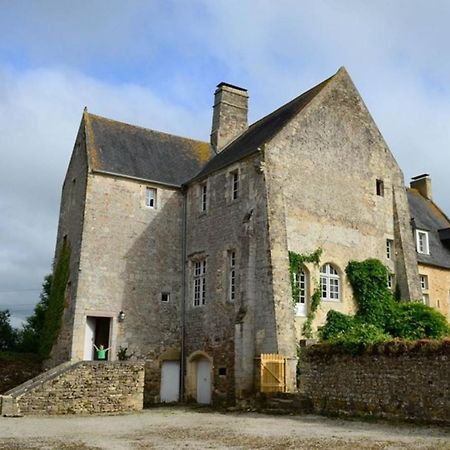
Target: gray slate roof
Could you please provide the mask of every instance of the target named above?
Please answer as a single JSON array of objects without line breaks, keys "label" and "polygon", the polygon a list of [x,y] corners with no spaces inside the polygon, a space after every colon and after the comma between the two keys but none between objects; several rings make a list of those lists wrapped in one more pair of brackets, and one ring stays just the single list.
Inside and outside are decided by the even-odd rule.
[{"label": "gray slate roof", "polygon": [[262,146],[278,133],[292,118],[308,105],[311,101],[335,75],[324,81],[253,124],[242,134],[229,144],[219,153],[215,157],[211,159],[195,178],[198,179],[206,176],[239,160],[256,152]]},{"label": "gray slate roof", "polygon": [[213,151],[208,143],[167,134],[108,119],[85,112],[84,116],[87,138],[87,149],[91,168],[95,171],[102,171],[173,185],[180,186],[196,175],[213,155]]},{"label": "gray slate roof", "polygon": [[430,254],[428,255],[417,253],[418,262],[422,263],[450,269],[450,249],[446,248],[440,239],[438,230],[445,229],[450,227],[450,221],[440,209],[431,201],[425,198],[415,189],[408,189],[407,192],[411,216],[414,220],[416,228],[428,231],[429,239],[429,248]]}]

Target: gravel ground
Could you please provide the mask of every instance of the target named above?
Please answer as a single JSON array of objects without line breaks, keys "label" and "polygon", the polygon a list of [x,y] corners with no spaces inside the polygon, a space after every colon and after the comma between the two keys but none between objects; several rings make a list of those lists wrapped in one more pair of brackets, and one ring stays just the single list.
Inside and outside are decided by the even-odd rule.
[{"label": "gravel ground", "polygon": [[109,416],[71,416],[0,418],[0,449],[28,450],[32,449],[79,450],[102,449],[203,449],[330,449],[334,450],[363,449],[386,449],[393,450],[416,449],[450,450],[450,430],[434,427],[376,422],[347,421],[314,416],[271,416],[253,413],[220,413],[205,409],[178,408],[156,408],[133,414]]}]

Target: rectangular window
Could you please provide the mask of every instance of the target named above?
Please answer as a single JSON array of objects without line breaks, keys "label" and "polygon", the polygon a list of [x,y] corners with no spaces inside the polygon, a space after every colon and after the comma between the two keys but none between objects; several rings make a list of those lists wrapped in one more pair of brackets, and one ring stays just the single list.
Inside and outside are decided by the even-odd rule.
[{"label": "rectangular window", "polygon": [[387,285],[388,289],[392,290],[393,289],[394,281],[394,276],[392,274],[388,274]]},{"label": "rectangular window", "polygon": [[200,306],[205,305],[206,301],[206,259],[202,259],[204,260],[194,262],[194,287],[193,306]]},{"label": "rectangular window", "polygon": [[393,258],[393,240],[389,239],[387,239],[386,242],[386,258],[390,260],[391,259]]},{"label": "rectangular window", "polygon": [[203,212],[207,211],[207,184],[206,182],[202,184],[201,184],[200,188],[201,206],[200,204],[201,210]]},{"label": "rectangular window", "polygon": [[238,198],[239,194],[239,171],[237,170],[232,172],[231,173],[231,196],[232,200],[234,200]]},{"label": "rectangular window", "polygon": [[384,184],[383,180],[377,179],[376,182],[376,194],[379,196],[384,196]]},{"label": "rectangular window", "polygon": [[428,232],[421,230],[416,230],[416,238],[417,252],[423,254],[429,254],[429,247]]},{"label": "rectangular window", "polygon": [[146,206],[150,208],[156,208],[156,189],[147,187],[146,190]]},{"label": "rectangular window", "polygon": [[234,251],[229,251],[228,256],[228,282],[229,286],[228,291],[228,295],[229,301],[230,301],[234,302],[236,298],[236,252]]},{"label": "rectangular window", "polygon": [[422,275],[421,273],[420,277],[420,281],[422,293],[422,300],[425,305],[429,305],[430,301],[429,296],[429,283],[428,276],[426,275]]},{"label": "rectangular window", "polygon": [[161,302],[169,302],[170,300],[170,293],[166,292],[162,292],[161,295]]}]

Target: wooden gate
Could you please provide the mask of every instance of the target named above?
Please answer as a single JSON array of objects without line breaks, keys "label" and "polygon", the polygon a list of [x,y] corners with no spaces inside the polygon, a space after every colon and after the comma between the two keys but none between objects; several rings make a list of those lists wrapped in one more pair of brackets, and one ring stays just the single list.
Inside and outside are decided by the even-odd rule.
[{"label": "wooden gate", "polygon": [[261,392],[286,392],[286,374],[285,370],[286,366],[286,359],[283,355],[277,354],[261,354],[261,366],[260,381],[261,379],[260,388]]}]

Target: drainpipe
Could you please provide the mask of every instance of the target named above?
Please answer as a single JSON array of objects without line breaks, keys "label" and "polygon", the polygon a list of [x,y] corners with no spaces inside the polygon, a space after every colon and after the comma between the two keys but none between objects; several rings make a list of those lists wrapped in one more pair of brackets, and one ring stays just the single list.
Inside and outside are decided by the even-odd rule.
[{"label": "drainpipe", "polygon": [[180,373],[180,399],[184,402],[185,360],[185,320],[186,288],[186,260],[187,218],[187,189],[184,185],[182,188],[183,201],[182,212],[182,262],[181,260],[182,267],[182,278],[181,301],[181,350]]}]

